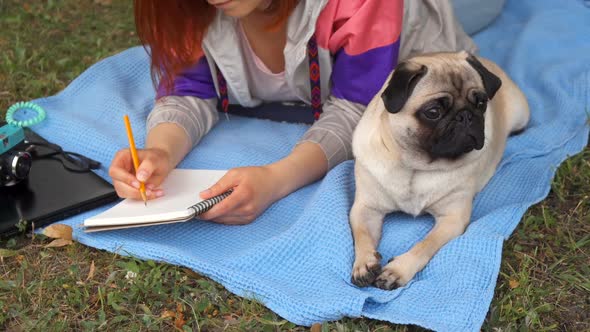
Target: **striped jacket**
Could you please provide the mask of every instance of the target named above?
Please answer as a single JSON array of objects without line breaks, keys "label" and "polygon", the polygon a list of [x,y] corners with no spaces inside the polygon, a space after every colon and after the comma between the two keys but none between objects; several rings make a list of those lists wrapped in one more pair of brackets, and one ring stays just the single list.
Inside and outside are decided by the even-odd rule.
[{"label": "striped jacket", "polygon": [[[284,50],[286,80],[299,99],[307,104],[311,103],[307,43],[314,33],[318,43],[323,110],[322,115],[301,138],[300,142],[310,141],[319,144],[326,156],[330,168],[352,157],[351,143],[353,131],[365,107],[379,90],[399,60],[416,53],[430,51],[456,51],[465,49],[474,53],[476,47],[455,21],[450,3],[446,0],[429,0],[407,1],[404,8],[404,0],[301,0],[289,18],[287,25],[287,43]],[[265,101],[251,96],[238,38],[237,20],[219,11],[208,31],[203,42],[204,56],[193,66],[175,78],[173,90],[168,94],[161,86],[158,90],[157,102],[148,119],[148,130],[163,122],[174,122],[184,129],[194,145],[218,120],[216,106],[218,94],[217,67],[221,71],[227,82],[230,104],[239,104],[246,107],[256,107]]]}]

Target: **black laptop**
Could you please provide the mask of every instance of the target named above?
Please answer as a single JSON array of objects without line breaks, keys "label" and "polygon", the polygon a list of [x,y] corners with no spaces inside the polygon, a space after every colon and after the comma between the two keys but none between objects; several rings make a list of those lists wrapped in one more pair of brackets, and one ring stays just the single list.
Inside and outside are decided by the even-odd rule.
[{"label": "black laptop", "polygon": [[[7,187],[0,186],[0,237],[7,237],[18,233],[23,230],[29,230],[33,224],[37,228],[95,208],[114,201],[118,199],[113,186],[93,172],[73,172],[64,168],[58,157],[47,159],[34,159],[27,179],[15,185]],[[48,142],[28,128],[25,131],[26,140],[33,142]]]}]

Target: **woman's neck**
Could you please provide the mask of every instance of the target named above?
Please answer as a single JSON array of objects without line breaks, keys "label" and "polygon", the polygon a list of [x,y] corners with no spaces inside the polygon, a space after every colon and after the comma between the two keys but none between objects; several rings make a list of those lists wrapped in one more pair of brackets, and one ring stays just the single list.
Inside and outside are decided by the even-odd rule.
[{"label": "woman's neck", "polygon": [[[243,17],[239,18],[239,20],[244,27],[248,27],[253,32],[267,33],[272,31],[269,31],[268,27],[273,24],[276,19],[277,18],[265,11],[260,9],[256,9],[248,15]],[[272,29],[273,31],[276,29]]]},{"label": "woman's neck", "polygon": [[269,26],[274,22],[276,18],[261,10],[256,10],[249,15],[239,19],[249,43],[255,53],[271,72],[276,73],[284,71],[284,60],[283,51],[286,44],[286,22],[283,22],[280,26],[269,29]]}]

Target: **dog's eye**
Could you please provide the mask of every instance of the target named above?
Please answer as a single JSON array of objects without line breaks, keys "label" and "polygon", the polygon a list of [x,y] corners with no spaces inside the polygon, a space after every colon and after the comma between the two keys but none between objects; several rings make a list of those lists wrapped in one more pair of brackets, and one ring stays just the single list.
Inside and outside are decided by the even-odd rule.
[{"label": "dog's eye", "polygon": [[422,113],[425,118],[429,120],[434,121],[440,119],[441,115],[441,113],[440,108],[436,107],[435,107],[424,110]]},{"label": "dog's eye", "polygon": [[480,110],[481,111],[485,111],[487,106],[488,98],[488,97],[485,93],[481,92],[474,92],[473,95],[472,103],[475,105],[476,109]]},{"label": "dog's eye", "polygon": [[487,103],[487,101],[485,100],[481,100],[481,99],[477,101],[476,108],[480,110],[485,110]]}]

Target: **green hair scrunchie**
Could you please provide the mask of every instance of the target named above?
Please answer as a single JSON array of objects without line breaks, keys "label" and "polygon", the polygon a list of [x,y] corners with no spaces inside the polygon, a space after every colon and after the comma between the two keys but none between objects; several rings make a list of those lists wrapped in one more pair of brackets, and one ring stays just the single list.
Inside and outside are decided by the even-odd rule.
[{"label": "green hair scrunchie", "polygon": [[[44,109],[38,105],[31,102],[17,102],[8,109],[5,118],[7,123],[14,126],[22,127],[26,127],[34,125],[44,120],[46,116],[46,113]],[[33,110],[38,114],[34,117],[23,121],[18,121],[14,119],[14,115],[18,110],[29,109]]]}]

